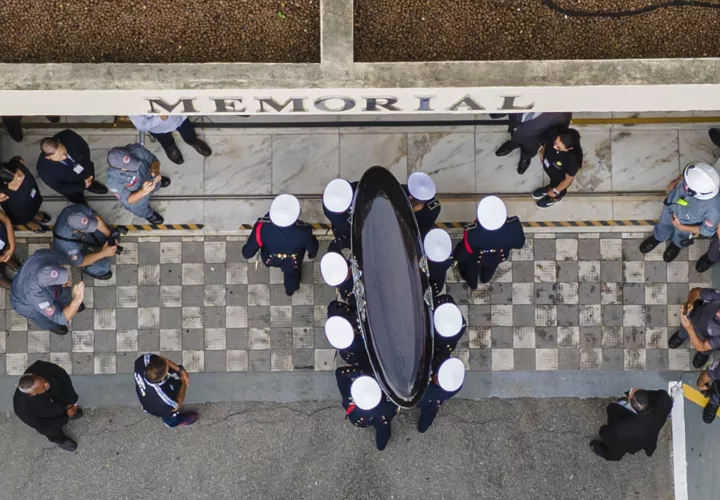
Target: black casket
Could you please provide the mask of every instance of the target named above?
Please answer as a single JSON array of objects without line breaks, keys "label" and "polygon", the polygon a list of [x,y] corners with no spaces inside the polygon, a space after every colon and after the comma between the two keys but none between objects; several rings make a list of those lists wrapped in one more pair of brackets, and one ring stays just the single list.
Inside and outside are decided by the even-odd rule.
[{"label": "black casket", "polygon": [[375,166],[365,172],[357,186],[352,213],[352,256],[351,261],[360,328],[376,378],[387,395],[399,406],[407,408],[415,406],[422,397],[429,383],[433,350],[432,294],[430,290],[426,261],[422,248],[422,239],[411,206],[399,182],[386,168]]}]

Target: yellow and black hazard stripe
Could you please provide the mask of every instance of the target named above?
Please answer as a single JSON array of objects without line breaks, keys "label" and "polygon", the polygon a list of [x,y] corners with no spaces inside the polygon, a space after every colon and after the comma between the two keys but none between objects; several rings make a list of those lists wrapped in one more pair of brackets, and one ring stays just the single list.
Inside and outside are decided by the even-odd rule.
[{"label": "yellow and black hazard stripe", "polygon": [[[598,221],[530,221],[522,222],[523,226],[527,228],[584,228],[607,227],[631,227],[654,226],[656,221],[652,220],[600,220]],[[463,229],[470,222],[443,222],[436,223],[436,227],[444,229]],[[330,224],[326,223],[311,223],[310,226],[315,230],[330,230]],[[252,230],[253,224],[240,224],[239,230]]]},{"label": "yellow and black hazard stripe", "polygon": [[[134,225],[116,225],[110,227],[119,228],[124,228],[129,232],[136,231],[167,230],[201,230],[206,226],[203,224],[162,224],[158,225],[150,224],[142,224]],[[32,229],[24,225],[13,226],[16,231],[32,231]],[[52,230],[53,225],[49,225],[48,228]],[[43,235],[48,233],[39,233]]]}]

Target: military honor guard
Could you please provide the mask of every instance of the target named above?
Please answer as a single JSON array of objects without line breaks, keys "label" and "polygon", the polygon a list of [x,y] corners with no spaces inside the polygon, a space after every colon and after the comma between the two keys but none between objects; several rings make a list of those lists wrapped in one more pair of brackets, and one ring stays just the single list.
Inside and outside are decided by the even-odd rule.
[{"label": "military honor guard", "polygon": [[32,321],[42,330],[47,330],[60,335],[68,334],[68,326],[77,313],[85,309],[83,302],[85,286],[81,281],[70,288],[71,284],[69,272],[63,265],[64,261],[63,257],[48,249],[40,249],[30,256],[20,268],[12,283],[11,294],[11,303],[15,311],[20,315]]},{"label": "military honor guard", "polygon": [[335,372],[337,384],[342,398],[342,405],[345,410],[347,420],[357,427],[374,427],[376,432],[376,448],[381,451],[385,449],[391,437],[391,423],[400,408],[388,399],[373,376],[364,372],[360,367],[340,367]]},{"label": "military honor guard", "polygon": [[335,348],[342,359],[351,365],[358,365],[362,368],[367,370],[371,369],[363,338],[356,329],[357,322],[348,320],[340,315],[329,317],[325,324],[324,331],[329,343]]},{"label": "military honor guard", "polygon": [[263,263],[267,267],[277,267],[282,270],[284,277],[284,283],[286,294],[290,296],[299,289],[301,277],[301,265],[307,252],[309,259],[315,258],[319,249],[319,242],[312,232],[311,226],[298,220],[300,213],[300,202],[296,197],[288,194],[281,194],[274,199],[271,205],[269,213],[257,220],[246,243],[241,251],[246,259],[250,259],[259,252]]},{"label": "military honor guard", "polygon": [[322,195],[323,209],[325,215],[330,222],[332,231],[334,238],[328,247],[328,251],[333,252],[339,252],[344,248],[351,248],[351,206],[357,182],[351,183],[344,179],[333,179],[326,187]]},{"label": "military honor guard", "polygon": [[462,388],[465,375],[465,369],[462,361],[457,358],[449,358],[442,362],[437,370],[433,375],[432,380],[418,406],[421,412],[418,422],[418,429],[420,433],[424,433],[429,429],[437,415],[439,409],[443,403],[458,393]]},{"label": "military honor guard", "polygon": [[454,253],[460,275],[474,291],[477,287],[478,275],[482,284],[490,281],[500,263],[508,259],[512,249],[522,249],[525,243],[524,231],[520,220],[516,217],[508,217],[506,207],[502,200],[495,196],[488,196],[481,200],[477,208],[477,218],[475,222],[465,227],[462,241],[457,244]]},{"label": "military honor guard", "polygon": [[441,203],[435,198],[436,192],[436,185],[430,176],[423,172],[414,172],[409,176],[407,185],[403,185],[403,188],[410,201],[421,235],[424,235],[433,228],[441,210]]},{"label": "military honor guard", "polygon": [[663,254],[663,261],[670,262],[676,258],[681,248],[693,244],[695,238],[699,236],[712,237],[716,232],[720,218],[720,176],[713,166],[701,162],[691,162],[685,167],[682,175],[672,181],[666,188],[667,194],[662,212],[651,236],[647,237],[640,245],[640,251],[647,254],[662,242],[670,240]]},{"label": "military honor guard", "polygon": [[424,238],[424,250],[427,258],[429,271],[429,279],[432,290],[433,296],[437,296],[441,294],[445,286],[447,272],[452,266],[454,262],[452,255],[452,242],[448,233],[442,229],[436,228],[429,231]]},{"label": "military honor guard", "polygon": [[320,267],[323,278],[328,285],[336,288],[341,299],[355,308],[355,300],[353,292],[353,280],[350,268],[346,259],[340,253],[332,252],[328,252],[321,260]]},{"label": "military honor guard", "polygon": [[18,385],[13,397],[13,405],[14,411],[21,421],[34,429],[62,449],[68,451],[75,451],[77,443],[65,434],[63,428],[69,421],[80,418],[83,414],[82,410],[77,404],[79,397],[75,391],[69,375],[64,369],[55,364],[39,360],[29,366],[19,380]]},{"label": "military honor guard", "polygon": [[446,294],[438,297],[435,302],[435,307],[433,315],[433,321],[436,334],[435,339],[435,359],[446,359],[456,349],[457,345],[467,329],[467,324],[460,309],[455,303],[451,296]]}]

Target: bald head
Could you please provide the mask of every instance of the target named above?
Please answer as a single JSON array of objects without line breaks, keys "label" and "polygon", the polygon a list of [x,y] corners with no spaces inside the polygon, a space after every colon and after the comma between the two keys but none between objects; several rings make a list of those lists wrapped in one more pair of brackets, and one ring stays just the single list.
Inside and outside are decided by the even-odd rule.
[{"label": "bald head", "polygon": [[35,374],[25,374],[19,379],[18,388],[22,393],[34,396],[46,392],[49,388],[49,384],[47,380],[40,376]]}]

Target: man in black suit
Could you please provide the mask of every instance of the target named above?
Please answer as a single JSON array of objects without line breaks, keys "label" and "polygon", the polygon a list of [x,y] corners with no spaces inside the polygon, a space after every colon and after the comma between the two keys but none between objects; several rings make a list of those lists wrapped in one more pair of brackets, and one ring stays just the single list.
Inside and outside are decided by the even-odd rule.
[{"label": "man in black suit", "polygon": [[610,461],[620,461],[626,453],[634,454],[643,449],[648,457],[652,456],[656,449],[658,436],[662,428],[665,424],[672,409],[673,400],[665,390],[650,391],[639,389],[631,389],[626,398],[621,398],[617,402],[609,404],[606,410],[608,423],[599,430],[600,440],[591,441],[590,446],[594,453],[603,458]]},{"label": "man in black suit", "polygon": [[38,159],[37,168],[38,175],[50,188],[66,197],[70,202],[75,203],[85,204],[84,195],[85,190],[98,194],[104,194],[108,193],[108,188],[96,180],[94,164],[91,160],[89,145],[84,139],[72,130],[63,130],[54,136],[41,139],[41,153]]}]

